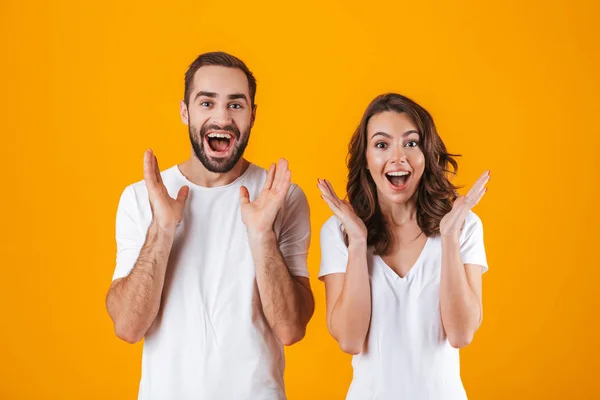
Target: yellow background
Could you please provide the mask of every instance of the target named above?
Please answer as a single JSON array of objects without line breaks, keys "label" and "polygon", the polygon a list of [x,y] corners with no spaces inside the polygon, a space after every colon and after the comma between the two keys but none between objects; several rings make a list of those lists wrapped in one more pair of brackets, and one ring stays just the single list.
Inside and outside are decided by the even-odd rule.
[{"label": "yellow background", "polygon": [[469,186],[484,169],[492,169],[490,190],[475,210],[484,222],[490,270],[484,277],[484,323],[471,345],[461,352],[463,382],[471,399],[598,399],[600,279],[598,216],[600,129],[600,4],[596,1],[431,2],[427,1],[298,2],[220,1],[155,2],[28,2],[0,0],[1,97],[0,112],[1,219],[0,338],[0,399],[134,399],[137,395],[142,345],[128,345],[116,338],[103,304],[115,262],[114,221],[118,197],[125,186],[142,178],[142,151],[152,146],[163,170],[189,156],[188,134],[178,115],[185,69],[200,52],[218,50],[230,51],[246,62],[258,78],[258,116],[246,157],[264,167],[281,156],[289,158],[294,181],[303,187],[311,204],[313,235],[309,264],[318,308],[303,341],[287,350],[286,383],[290,399],[343,399],[351,379],[350,357],[343,354],[327,333],[324,321],[324,286],[318,281],[319,227],[330,214],[315,186],[317,176],[331,179],[340,193],[345,188],[347,142],[371,98],[385,91],[397,91],[415,99],[431,112],[450,151],[462,153],[458,183]]}]

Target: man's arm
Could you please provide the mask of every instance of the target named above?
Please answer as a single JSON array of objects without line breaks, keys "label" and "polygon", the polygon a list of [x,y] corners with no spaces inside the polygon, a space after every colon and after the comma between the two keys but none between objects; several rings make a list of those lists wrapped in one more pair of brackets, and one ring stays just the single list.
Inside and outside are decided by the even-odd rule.
[{"label": "man's arm", "polygon": [[106,297],[106,306],[110,316],[113,321],[116,335],[121,339],[132,344],[142,339],[154,320],[159,309],[168,259],[175,236],[175,228],[166,229],[159,227],[156,223],[152,223],[148,230],[146,241],[132,270],[128,276],[114,280]]},{"label": "man's arm", "polygon": [[[308,278],[291,275],[300,269],[298,265],[286,265],[282,252],[290,254],[290,242],[286,239],[293,235],[295,237],[290,241],[303,244],[300,257],[304,257],[310,238],[310,225],[307,202],[303,197],[304,212],[299,212],[289,218],[306,218],[295,222],[303,222],[295,227],[283,226],[279,243],[273,228],[276,217],[284,203],[291,184],[291,174],[287,167],[287,161],[281,159],[277,168],[273,164],[268,172],[266,182],[258,198],[251,202],[246,187],[241,188],[240,195],[242,218],[247,228],[248,236],[256,272],[256,280],[264,314],[275,335],[283,345],[290,345],[304,338],[307,325],[314,311],[314,301]],[[286,256],[288,264],[294,258]],[[287,227],[289,231],[283,232]]]},{"label": "man's arm", "polygon": [[120,338],[130,343],[135,343],[142,339],[152,324],[159,311],[168,259],[173,243],[177,224],[181,221],[189,189],[185,186],[180,189],[177,199],[171,199],[162,181],[156,158],[151,151],[146,151],[144,158],[144,177],[148,191],[153,218],[147,233],[144,245],[133,268],[127,277],[114,280],[106,296],[106,306],[110,316],[113,321],[116,335]]},{"label": "man's arm", "polygon": [[279,250],[277,240],[274,233],[271,231],[264,234],[249,232],[249,240],[255,266],[257,284],[265,316],[274,333],[281,343],[288,346],[300,341],[305,335],[306,327],[314,312],[314,301],[308,277],[292,277]]}]

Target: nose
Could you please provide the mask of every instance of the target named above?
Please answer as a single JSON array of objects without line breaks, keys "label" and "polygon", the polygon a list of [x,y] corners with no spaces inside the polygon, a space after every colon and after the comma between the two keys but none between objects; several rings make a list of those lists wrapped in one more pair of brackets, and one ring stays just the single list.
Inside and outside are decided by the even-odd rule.
[{"label": "nose", "polygon": [[212,118],[212,122],[220,126],[223,126],[231,124],[232,120],[231,116],[229,112],[229,108],[227,106],[223,106],[221,107],[216,107],[213,114]]},{"label": "nose", "polygon": [[395,146],[392,153],[392,163],[406,163],[407,161],[406,154],[404,146],[400,145],[401,146]]}]

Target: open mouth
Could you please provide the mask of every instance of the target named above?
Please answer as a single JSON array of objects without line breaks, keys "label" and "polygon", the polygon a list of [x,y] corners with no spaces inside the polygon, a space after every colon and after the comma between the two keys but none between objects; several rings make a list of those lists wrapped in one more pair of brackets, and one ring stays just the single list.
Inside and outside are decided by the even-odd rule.
[{"label": "open mouth", "polygon": [[411,173],[407,171],[395,171],[393,172],[389,172],[385,174],[388,180],[395,189],[404,189],[407,185]]},{"label": "open mouth", "polygon": [[225,132],[212,132],[206,135],[206,143],[208,147],[212,153],[221,154],[226,154],[232,147],[234,142],[234,138],[232,134]]}]

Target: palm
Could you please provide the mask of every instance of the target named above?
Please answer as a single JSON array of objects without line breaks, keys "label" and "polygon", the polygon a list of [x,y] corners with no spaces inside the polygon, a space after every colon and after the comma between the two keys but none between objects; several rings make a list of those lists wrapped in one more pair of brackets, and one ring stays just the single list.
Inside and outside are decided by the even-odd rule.
[{"label": "palm", "polygon": [[154,198],[150,203],[154,203],[153,208],[154,215],[161,220],[172,220],[178,223],[183,219],[184,204],[171,197],[168,193],[164,184],[161,184],[158,191],[154,194]]},{"label": "palm", "polygon": [[266,232],[271,230],[276,217],[284,202],[291,183],[291,174],[286,160],[281,159],[276,168],[273,164],[269,169],[264,186],[258,197],[250,203],[248,189],[242,186],[240,191],[241,201],[241,209],[242,221],[248,228],[256,232]]},{"label": "palm", "polygon": [[340,199],[335,192],[330,182],[326,180],[319,179],[317,185],[323,195],[321,196],[336,216],[341,222],[349,238],[364,240],[367,236],[367,229],[363,221],[356,214],[352,206],[348,201]]},{"label": "palm", "polygon": [[456,199],[450,212],[445,215],[440,222],[440,234],[443,236],[458,236],[467,215],[470,210],[477,205],[487,190],[485,186],[491,176],[489,171],[485,171],[480,177],[469,191],[466,196],[460,196]]},{"label": "palm", "polygon": [[177,224],[182,220],[186,201],[189,191],[188,187],[184,186],[180,189],[176,199],[173,199],[169,194],[162,180],[156,157],[151,151],[146,151],[144,158],[144,178],[148,192],[150,204],[152,211],[154,220],[161,224],[168,225]]}]

